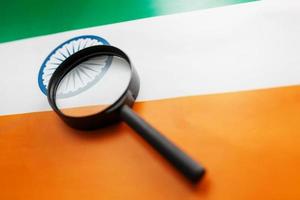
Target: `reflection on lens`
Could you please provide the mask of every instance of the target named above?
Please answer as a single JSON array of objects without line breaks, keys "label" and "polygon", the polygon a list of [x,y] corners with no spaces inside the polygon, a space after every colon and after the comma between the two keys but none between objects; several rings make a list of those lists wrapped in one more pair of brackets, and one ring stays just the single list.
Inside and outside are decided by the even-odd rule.
[{"label": "reflection on lens", "polygon": [[[123,59],[114,56],[112,63],[104,74],[102,70],[103,66],[103,62],[108,56],[97,56],[99,57],[94,57],[81,63],[64,76],[60,82],[57,89],[56,94],[65,94],[70,91],[74,94],[76,91],[76,95],[68,97],[64,96],[56,95],[56,105],[65,115],[78,117],[91,115],[102,111],[117,101],[124,92],[129,84],[131,72],[129,64]],[[83,87],[86,85],[96,77],[101,75],[98,82],[94,83],[89,87]]]}]

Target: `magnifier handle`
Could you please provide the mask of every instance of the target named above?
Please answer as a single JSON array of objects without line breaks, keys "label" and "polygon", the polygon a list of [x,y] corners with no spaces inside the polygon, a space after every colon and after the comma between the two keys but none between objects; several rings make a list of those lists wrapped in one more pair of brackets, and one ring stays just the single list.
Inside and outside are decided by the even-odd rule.
[{"label": "magnifier handle", "polygon": [[197,163],[190,157],[172,143],[149,124],[136,114],[131,108],[125,105],[121,109],[121,115],[122,119],[150,144],[162,155],[168,160],[186,177],[193,182],[197,182],[203,176],[205,171],[204,168]]}]

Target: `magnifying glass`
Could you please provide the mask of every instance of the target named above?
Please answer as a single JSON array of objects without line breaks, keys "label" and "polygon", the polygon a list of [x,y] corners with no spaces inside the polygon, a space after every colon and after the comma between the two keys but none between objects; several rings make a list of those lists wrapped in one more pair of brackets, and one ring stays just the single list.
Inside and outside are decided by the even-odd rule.
[{"label": "magnifying glass", "polygon": [[[133,129],[188,179],[193,182],[198,182],[203,176],[205,172],[204,168],[186,154],[159,132],[135,113],[131,108],[138,95],[140,84],[138,74],[132,65],[128,56],[121,50],[113,46],[99,45],[95,45],[81,50],[75,53],[62,62],[53,74],[49,82],[47,95],[49,103],[53,109],[65,123],[76,129],[86,130],[90,130],[99,128],[122,121],[126,123]],[[107,56],[112,56],[113,60],[110,66],[103,75],[101,68],[103,60],[107,59]],[[97,83],[86,87],[92,78],[102,73],[102,76]],[[73,95],[67,95],[68,92]]]}]

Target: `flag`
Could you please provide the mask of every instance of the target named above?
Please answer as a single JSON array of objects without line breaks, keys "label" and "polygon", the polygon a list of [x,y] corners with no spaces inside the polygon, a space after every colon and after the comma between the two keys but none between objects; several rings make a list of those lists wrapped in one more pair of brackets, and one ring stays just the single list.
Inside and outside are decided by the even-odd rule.
[{"label": "flag", "polygon": [[[111,4],[95,1],[67,6],[67,2],[54,1],[40,10],[39,2],[30,2],[14,6],[16,13],[9,6],[4,10],[5,16],[13,15],[11,19],[5,19],[2,28],[0,50],[1,65],[0,80],[1,101],[0,118],[0,199],[224,199],[297,199],[300,195],[299,185],[300,153],[299,142],[300,114],[300,58],[298,54],[300,50],[299,27],[300,3],[294,1],[270,0],[249,2],[239,1],[214,1],[192,7],[185,7],[187,2],[178,5],[164,1],[145,1],[137,2],[128,0],[118,4]],[[129,55],[141,79],[140,93],[133,109],[146,120],[208,170],[204,179],[196,185],[190,184],[149,145],[124,123],[93,131],[89,133],[70,128],[57,117],[48,104],[46,95],[49,79],[56,68],[67,57],[83,48],[101,44],[117,46]],[[108,68],[111,61],[107,58],[102,66]],[[81,16],[81,9],[91,13]],[[156,12],[148,10],[152,6],[157,8]],[[28,19],[29,13],[33,13],[36,17]],[[24,23],[8,24],[19,20]],[[92,77],[91,82],[99,81]],[[50,17],[38,18],[39,15]],[[25,27],[32,22],[33,26]]]}]

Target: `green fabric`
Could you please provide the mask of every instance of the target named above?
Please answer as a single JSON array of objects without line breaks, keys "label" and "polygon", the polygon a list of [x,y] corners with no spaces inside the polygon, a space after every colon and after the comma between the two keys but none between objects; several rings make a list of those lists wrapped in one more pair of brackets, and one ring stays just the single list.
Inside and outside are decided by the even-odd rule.
[{"label": "green fabric", "polygon": [[1,2],[1,8],[0,17],[1,21],[0,32],[0,42],[5,42],[25,38],[48,34],[94,26],[119,22],[154,16],[162,15],[220,6],[231,4],[247,2],[255,0],[75,0],[71,1],[55,0],[46,1],[36,0],[10,0]]}]

